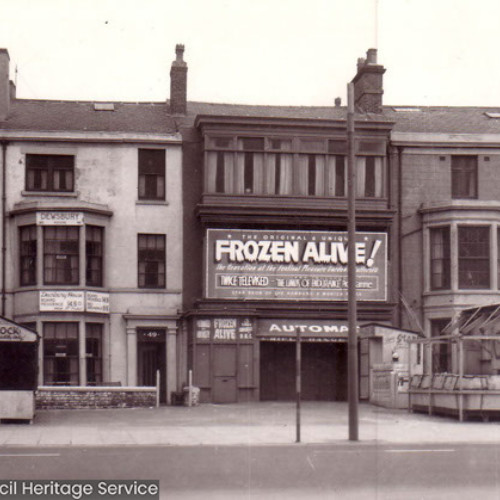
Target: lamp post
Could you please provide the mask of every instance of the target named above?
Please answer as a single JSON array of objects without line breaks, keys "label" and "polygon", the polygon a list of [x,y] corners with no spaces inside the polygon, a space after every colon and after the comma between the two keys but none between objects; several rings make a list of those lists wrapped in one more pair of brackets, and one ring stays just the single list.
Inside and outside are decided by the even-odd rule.
[{"label": "lamp post", "polygon": [[356,208],[355,141],[354,104],[354,83],[348,83],[348,92],[347,128],[348,150],[348,272],[348,402],[349,424],[349,441],[358,441],[358,406],[359,402],[358,387],[358,357],[357,334],[357,315],[355,250],[356,234]]}]

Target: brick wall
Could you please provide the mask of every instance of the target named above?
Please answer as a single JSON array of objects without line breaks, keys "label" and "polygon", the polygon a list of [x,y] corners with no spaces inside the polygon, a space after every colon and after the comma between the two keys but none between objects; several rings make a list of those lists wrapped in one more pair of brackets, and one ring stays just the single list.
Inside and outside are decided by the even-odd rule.
[{"label": "brick wall", "polygon": [[39,387],[36,393],[36,409],[80,409],[103,408],[119,408],[152,407],[156,406],[156,388],[125,387],[46,387]]}]

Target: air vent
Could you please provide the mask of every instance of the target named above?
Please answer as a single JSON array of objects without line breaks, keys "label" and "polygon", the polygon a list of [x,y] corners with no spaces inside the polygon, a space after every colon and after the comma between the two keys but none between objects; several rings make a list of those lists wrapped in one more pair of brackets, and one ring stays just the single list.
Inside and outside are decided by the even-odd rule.
[{"label": "air vent", "polygon": [[94,110],[97,111],[113,111],[115,110],[114,103],[94,103]]}]

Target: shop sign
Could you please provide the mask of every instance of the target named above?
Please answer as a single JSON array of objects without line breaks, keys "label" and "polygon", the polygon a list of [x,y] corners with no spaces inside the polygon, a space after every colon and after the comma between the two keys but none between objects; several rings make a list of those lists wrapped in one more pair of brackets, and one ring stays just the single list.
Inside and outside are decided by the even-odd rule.
[{"label": "shop sign", "polygon": [[253,340],[253,333],[254,329],[252,320],[248,318],[224,318],[197,319],[195,323],[195,334],[196,340],[201,341],[228,342],[246,341]]},{"label": "shop sign", "polygon": [[40,312],[84,312],[84,291],[40,291]]},{"label": "shop sign", "polygon": [[23,327],[22,326],[4,319],[5,318],[0,318],[0,342],[4,341],[25,342],[34,342],[38,339],[36,333]]},{"label": "shop sign", "polygon": [[109,293],[97,292],[92,292],[86,291],[86,311],[96,313],[104,313],[106,314],[110,312],[109,297]]},{"label": "shop sign", "polygon": [[260,340],[273,341],[292,341],[296,340],[298,336],[303,340],[318,342],[343,342],[347,341],[348,333],[348,323],[344,321],[314,320],[281,320],[263,319],[258,321],[258,336]]},{"label": "shop sign", "polygon": [[40,312],[77,312],[106,313],[110,313],[109,302],[109,293],[100,292],[68,291],[40,290],[39,301]]},{"label": "shop sign", "polygon": [[41,212],[36,212],[36,221],[37,225],[46,226],[80,226],[84,224],[84,216],[83,212],[55,211]]},{"label": "shop sign", "polygon": [[[347,232],[338,232],[235,230],[208,229],[205,248],[206,266],[206,298],[272,300],[313,300],[346,301],[348,293],[347,268],[348,241]],[[387,284],[387,233],[356,233],[355,252],[357,296],[359,300],[385,301]]]}]

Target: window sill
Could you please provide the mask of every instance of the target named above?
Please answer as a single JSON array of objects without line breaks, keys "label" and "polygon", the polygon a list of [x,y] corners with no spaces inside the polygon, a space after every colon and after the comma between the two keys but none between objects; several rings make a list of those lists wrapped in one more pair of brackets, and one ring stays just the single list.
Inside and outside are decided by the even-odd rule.
[{"label": "window sill", "polygon": [[31,197],[59,197],[74,198],[78,197],[79,193],[74,191],[72,192],[45,191],[21,191],[22,196]]},{"label": "window sill", "polygon": [[169,202],[164,200],[136,200],[136,205],[151,205],[168,206],[169,204]]}]

